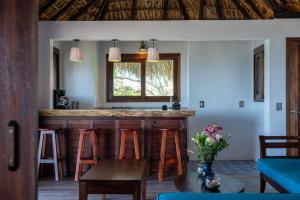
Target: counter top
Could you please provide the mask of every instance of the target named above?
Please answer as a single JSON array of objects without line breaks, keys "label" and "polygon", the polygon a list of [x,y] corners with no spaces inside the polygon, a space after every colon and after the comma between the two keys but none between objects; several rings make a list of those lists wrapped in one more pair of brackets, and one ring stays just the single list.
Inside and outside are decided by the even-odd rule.
[{"label": "counter top", "polygon": [[99,108],[97,109],[88,109],[80,110],[82,109],[71,110],[65,109],[67,110],[51,109],[40,109],[39,114],[42,117],[48,117],[55,116],[59,117],[59,116],[63,117],[67,116],[84,117],[183,117],[194,116],[196,111],[188,108],[183,108],[180,110],[164,110],[152,108]]}]

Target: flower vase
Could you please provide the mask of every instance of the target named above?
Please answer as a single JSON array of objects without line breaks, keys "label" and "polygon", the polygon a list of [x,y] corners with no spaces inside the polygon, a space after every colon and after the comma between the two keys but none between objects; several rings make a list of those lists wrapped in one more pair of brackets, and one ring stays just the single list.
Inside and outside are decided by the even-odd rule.
[{"label": "flower vase", "polygon": [[213,170],[212,169],[212,163],[206,162],[208,163],[204,163],[200,165],[199,166],[197,170],[197,171],[201,178],[205,179],[208,175],[211,176],[215,175],[214,174]]}]

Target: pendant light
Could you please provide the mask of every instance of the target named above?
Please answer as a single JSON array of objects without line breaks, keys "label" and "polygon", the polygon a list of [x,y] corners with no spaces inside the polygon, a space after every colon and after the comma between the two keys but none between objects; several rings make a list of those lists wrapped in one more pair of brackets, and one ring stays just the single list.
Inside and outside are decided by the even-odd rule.
[{"label": "pendant light", "polygon": [[141,41],[141,44],[139,50],[140,53],[146,53],[147,51],[145,43],[145,41]]},{"label": "pendant light", "polygon": [[150,42],[150,47],[148,49],[147,61],[150,62],[158,62],[159,60],[159,53],[157,49],[156,47],[155,49],[155,42],[157,42],[157,40],[153,39],[151,39]]},{"label": "pendant light", "polygon": [[111,62],[120,62],[121,60],[121,52],[120,48],[116,47],[116,43],[119,41],[117,39],[113,39],[112,41],[113,43],[113,47],[110,47],[109,52],[109,56],[108,61]]},{"label": "pendant light", "polygon": [[73,42],[74,40],[74,45],[71,49],[70,54],[70,61],[77,62],[82,62],[83,58],[83,56],[82,52],[78,46],[78,42],[81,40],[77,39],[74,39]]}]

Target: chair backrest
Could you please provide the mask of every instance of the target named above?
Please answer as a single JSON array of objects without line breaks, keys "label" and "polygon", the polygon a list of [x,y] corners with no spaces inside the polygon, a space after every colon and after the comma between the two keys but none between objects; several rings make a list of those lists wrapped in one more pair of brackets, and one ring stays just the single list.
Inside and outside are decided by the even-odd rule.
[{"label": "chair backrest", "polygon": [[[263,135],[259,136],[260,146],[260,157],[263,158],[294,158],[299,159],[300,157],[300,136],[261,136]],[[297,149],[298,151],[298,155],[294,156],[268,156],[267,153],[267,149]]]}]

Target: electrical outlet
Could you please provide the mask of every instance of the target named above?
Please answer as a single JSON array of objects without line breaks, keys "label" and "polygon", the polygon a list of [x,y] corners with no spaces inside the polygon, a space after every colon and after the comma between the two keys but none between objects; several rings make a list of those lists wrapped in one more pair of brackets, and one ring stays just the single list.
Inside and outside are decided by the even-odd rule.
[{"label": "electrical outlet", "polygon": [[244,101],[239,101],[239,106],[240,108],[244,108]]},{"label": "electrical outlet", "polygon": [[200,101],[200,108],[204,108],[204,101]]}]

